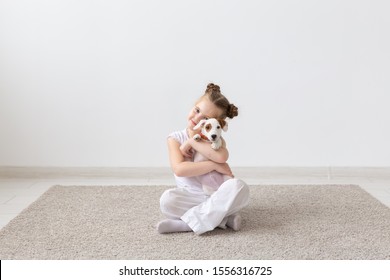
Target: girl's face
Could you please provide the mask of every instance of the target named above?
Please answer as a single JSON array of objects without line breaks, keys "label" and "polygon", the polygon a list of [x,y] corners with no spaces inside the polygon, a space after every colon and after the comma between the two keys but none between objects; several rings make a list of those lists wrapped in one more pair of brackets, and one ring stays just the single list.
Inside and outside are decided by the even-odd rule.
[{"label": "girl's face", "polygon": [[204,97],[200,99],[200,100],[191,110],[187,118],[188,123],[187,126],[191,131],[195,125],[196,126],[202,119],[214,118],[217,118],[223,114],[222,110],[214,105],[207,97]]}]

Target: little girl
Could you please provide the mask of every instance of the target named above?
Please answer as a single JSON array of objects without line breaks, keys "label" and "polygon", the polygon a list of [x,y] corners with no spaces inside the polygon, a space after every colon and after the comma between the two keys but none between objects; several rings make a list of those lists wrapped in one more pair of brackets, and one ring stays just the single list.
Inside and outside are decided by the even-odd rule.
[{"label": "little girl", "polygon": [[[246,183],[241,180],[235,178],[225,181],[210,197],[203,192],[202,186],[197,176],[205,174],[214,170],[226,175],[234,177],[230,168],[226,162],[229,154],[224,140],[221,148],[213,150],[207,141],[194,141],[193,136],[200,131],[192,130],[202,119],[213,118],[225,119],[227,117],[232,118],[238,115],[238,108],[229,102],[221,92],[218,85],[209,83],[205,93],[197,102],[187,117],[187,129],[171,133],[168,137],[168,145],[170,164],[175,176],[177,187],[164,192],[160,200],[161,211],[168,218],[158,223],[157,228],[159,233],[192,231],[199,235],[218,227],[225,229],[227,226],[236,231],[240,229],[242,219],[238,212],[249,203],[249,189]],[[195,151],[205,156],[208,160],[200,162],[193,162],[193,155]]]}]

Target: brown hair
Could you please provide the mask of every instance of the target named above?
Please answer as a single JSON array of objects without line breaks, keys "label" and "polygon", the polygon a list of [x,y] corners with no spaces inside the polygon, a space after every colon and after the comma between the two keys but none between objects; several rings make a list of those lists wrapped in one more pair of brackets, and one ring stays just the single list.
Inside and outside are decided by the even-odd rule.
[{"label": "brown hair", "polygon": [[221,114],[220,118],[225,119],[226,117],[231,118],[235,118],[233,117],[238,116],[238,109],[235,105],[230,103],[226,97],[222,94],[219,86],[212,83],[208,83],[205,93],[202,97],[207,96],[212,103],[223,111],[222,116]]}]

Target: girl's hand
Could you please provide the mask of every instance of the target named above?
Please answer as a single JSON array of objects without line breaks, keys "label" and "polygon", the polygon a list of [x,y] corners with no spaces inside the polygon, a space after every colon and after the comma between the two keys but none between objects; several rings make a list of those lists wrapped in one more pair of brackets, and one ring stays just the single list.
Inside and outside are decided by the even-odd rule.
[{"label": "girl's hand", "polygon": [[184,157],[192,158],[194,153],[194,150],[192,149],[191,140],[193,139],[189,139],[183,143],[180,147],[180,151]]},{"label": "girl's hand", "polygon": [[215,171],[216,171],[225,175],[232,177],[234,177],[234,175],[232,173],[230,166],[226,163],[214,163],[216,164]]}]

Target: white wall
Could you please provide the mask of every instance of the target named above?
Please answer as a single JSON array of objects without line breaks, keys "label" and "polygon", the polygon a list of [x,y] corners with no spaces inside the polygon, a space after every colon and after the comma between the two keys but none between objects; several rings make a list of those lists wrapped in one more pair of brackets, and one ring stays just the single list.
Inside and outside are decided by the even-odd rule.
[{"label": "white wall", "polygon": [[230,164],[236,166],[390,166],[390,111],[390,71],[389,2],[384,0],[318,1],[309,0],[247,1],[118,0],[114,1],[62,0],[0,0],[0,166],[168,166],[165,136],[173,130],[184,128],[188,111],[210,81],[218,83],[228,98],[240,108],[240,116],[232,121],[226,137],[231,154]]}]

